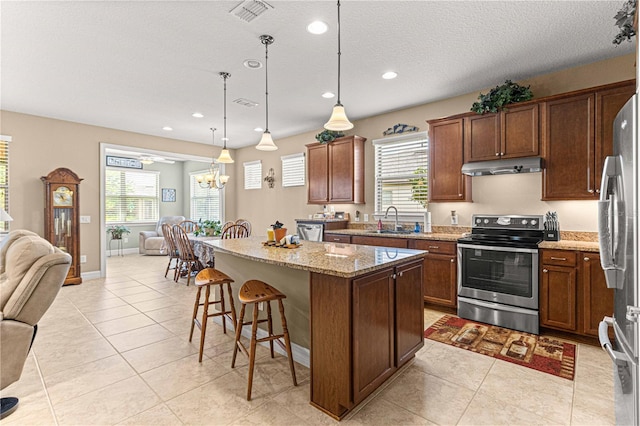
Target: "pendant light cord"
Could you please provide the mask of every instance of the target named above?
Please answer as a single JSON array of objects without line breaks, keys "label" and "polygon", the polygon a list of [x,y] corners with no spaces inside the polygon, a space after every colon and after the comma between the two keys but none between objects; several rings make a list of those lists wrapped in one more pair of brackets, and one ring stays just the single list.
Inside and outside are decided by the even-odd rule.
[{"label": "pendant light cord", "polygon": [[220,74],[223,78],[224,82],[224,90],[223,103],[224,101],[223,110],[223,120],[224,124],[223,133],[224,133],[223,138],[223,149],[226,149],[227,133],[227,109],[226,111],[227,103],[227,78],[230,77],[230,74],[226,72],[220,72]]},{"label": "pendant light cord", "polygon": [[[212,127],[212,128],[209,129],[212,131],[212,144],[215,148],[215,132],[217,129]],[[212,164],[215,163],[215,153],[214,156],[212,158]]]},{"label": "pendant light cord", "polygon": [[265,101],[266,99],[265,106],[266,115],[265,128],[265,132],[269,132],[268,120],[269,116],[269,112],[268,91],[268,46],[270,43],[266,41],[263,41],[265,48]]},{"label": "pendant light cord", "polygon": [[337,105],[341,105],[340,94],[341,67],[341,46],[340,39],[341,41],[340,32],[340,0],[337,1],[337,5],[338,29],[338,89],[337,93],[338,97],[337,101]]}]

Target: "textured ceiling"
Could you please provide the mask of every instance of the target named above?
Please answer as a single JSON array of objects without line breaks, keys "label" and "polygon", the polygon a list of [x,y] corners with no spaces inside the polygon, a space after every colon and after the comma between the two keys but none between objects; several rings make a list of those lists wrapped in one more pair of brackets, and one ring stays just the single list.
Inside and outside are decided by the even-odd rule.
[{"label": "textured ceiling", "polygon": [[[33,1],[0,1],[1,23],[1,108],[7,110],[153,135],[210,144],[212,126],[222,129],[223,83],[219,71],[232,73],[228,83],[228,145],[233,148],[257,144],[261,134],[252,129],[264,125],[264,69],[252,70],[242,66],[246,59],[264,60],[264,48],[258,36],[269,33],[276,39],[269,49],[269,128],[275,140],[306,131],[320,131],[336,100],[321,98],[323,91],[337,91],[337,58],[336,3],[332,1],[268,1],[274,7],[249,23],[228,13],[239,1]],[[618,31],[613,18],[625,1],[341,1],[342,37],[342,101],[351,120],[500,85],[506,78],[516,81],[540,74],[633,52],[632,42],[616,47],[611,43]],[[325,35],[310,35],[305,25],[318,18],[330,25]],[[260,103],[251,109],[231,102],[240,97]],[[382,80],[381,74],[392,69],[398,73],[396,80]],[[204,113],[204,118],[192,118],[192,112]],[[162,126],[172,126],[173,132],[162,131]],[[215,134],[220,145],[221,131]]]}]

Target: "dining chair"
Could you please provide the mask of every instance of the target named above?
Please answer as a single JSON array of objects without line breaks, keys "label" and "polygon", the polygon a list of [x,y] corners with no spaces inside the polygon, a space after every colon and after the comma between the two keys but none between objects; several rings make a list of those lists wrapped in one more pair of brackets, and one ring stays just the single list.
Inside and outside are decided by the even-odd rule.
[{"label": "dining chair", "polygon": [[224,223],[221,228],[221,234],[223,234],[226,230],[227,229],[231,226],[235,224],[233,221],[228,221]]},{"label": "dining chair", "polygon": [[248,232],[249,237],[251,234],[252,229],[251,224],[250,222],[244,219],[237,219],[234,224],[238,225],[242,225],[246,227]]},{"label": "dining chair", "polygon": [[229,226],[226,230],[224,230],[221,236],[221,240],[222,239],[247,238],[249,236],[249,232],[244,225],[238,225],[234,224]]},{"label": "dining chair", "polygon": [[179,225],[189,234],[193,234],[194,232],[195,231],[199,229],[197,222],[190,220],[184,220],[179,223]]},{"label": "dining chair", "polygon": [[[177,278],[178,274],[180,261],[179,252],[174,235],[173,234],[172,225],[166,223],[162,225],[162,231],[165,241],[166,246],[168,253],[169,259],[165,273],[165,278],[167,275],[169,270],[172,269],[174,270],[174,281],[177,282]],[[174,259],[175,261],[174,266],[175,267],[171,268],[171,264]]]},{"label": "dining chair", "polygon": [[186,268],[187,286],[189,286],[192,271],[196,272],[201,270],[203,267],[200,261],[194,253],[186,231],[179,225],[174,225],[173,232],[178,250],[181,268],[182,269]]}]

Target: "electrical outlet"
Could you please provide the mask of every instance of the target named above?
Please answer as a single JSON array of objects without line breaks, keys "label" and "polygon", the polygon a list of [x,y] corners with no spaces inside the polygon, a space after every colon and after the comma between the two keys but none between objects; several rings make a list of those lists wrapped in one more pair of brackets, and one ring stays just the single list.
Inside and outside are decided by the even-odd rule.
[{"label": "electrical outlet", "polygon": [[124,238],[124,242],[125,244],[128,243],[128,238]]},{"label": "electrical outlet", "polygon": [[91,217],[89,216],[82,216],[81,214],[80,219],[80,223],[91,223]]},{"label": "electrical outlet", "polygon": [[259,302],[258,305],[258,309],[259,311],[263,311],[264,309],[264,302]]},{"label": "electrical outlet", "polygon": [[86,255],[81,255],[80,258],[80,263],[85,263],[87,262],[87,258]]},{"label": "electrical outlet", "polygon": [[369,220],[369,214],[364,214],[364,222],[368,222]]}]

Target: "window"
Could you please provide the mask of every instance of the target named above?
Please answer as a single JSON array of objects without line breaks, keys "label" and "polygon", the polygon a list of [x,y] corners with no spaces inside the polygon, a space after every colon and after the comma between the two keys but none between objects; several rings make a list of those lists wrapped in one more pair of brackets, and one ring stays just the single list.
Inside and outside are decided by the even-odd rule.
[{"label": "window", "polygon": [[248,162],[243,163],[244,169],[244,189],[261,189],[262,183],[262,171],[261,160],[256,161]]},{"label": "window", "polygon": [[157,222],[159,217],[159,172],[123,170],[111,169],[107,168],[106,173],[106,198],[105,203],[107,224],[116,223],[136,222],[140,223]]},{"label": "window", "polygon": [[223,191],[216,189],[206,187],[202,188],[196,180],[196,176],[209,173],[209,169],[204,171],[190,173],[190,196],[191,200],[190,211],[190,218],[195,221],[201,220],[218,220],[222,221],[222,197]]},{"label": "window", "polygon": [[428,139],[426,131],[410,134],[374,140],[375,156],[375,197],[376,213],[383,214],[389,206],[393,205],[402,213],[423,213],[426,209],[428,197]]},{"label": "window", "polygon": [[[7,213],[9,210],[9,143],[11,139],[10,137],[0,135],[0,208],[4,209]],[[9,231],[9,221],[2,221],[0,224],[0,231]]]},{"label": "window", "polygon": [[304,153],[299,153],[281,157],[282,165],[282,187],[305,186],[305,157]]}]

